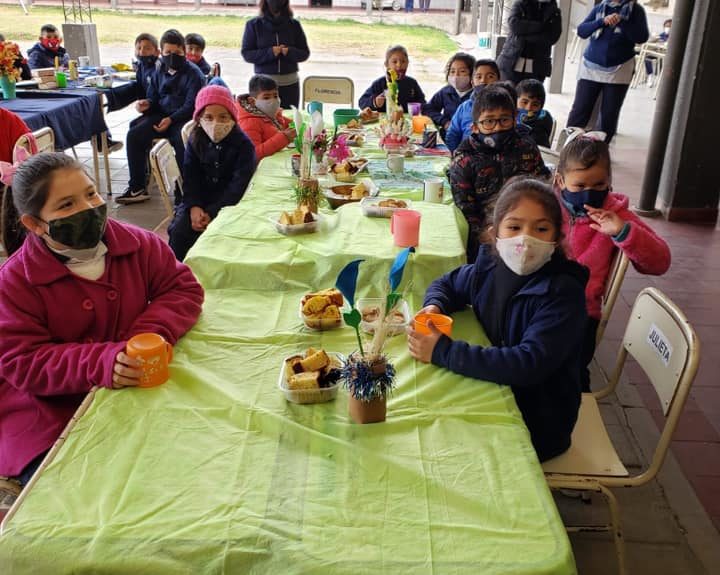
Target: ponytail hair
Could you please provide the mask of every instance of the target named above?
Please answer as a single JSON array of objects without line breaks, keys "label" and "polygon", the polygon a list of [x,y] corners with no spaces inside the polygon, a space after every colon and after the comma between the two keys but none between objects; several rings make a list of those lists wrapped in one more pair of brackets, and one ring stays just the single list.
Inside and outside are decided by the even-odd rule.
[{"label": "ponytail hair", "polygon": [[20,248],[25,238],[26,232],[20,221],[20,217],[26,214],[37,217],[47,201],[49,190],[56,171],[62,169],[75,169],[84,171],[83,165],[73,158],[63,153],[42,153],[26,159],[17,169],[13,178],[12,187],[6,188],[0,211],[0,233],[4,247],[9,255]]}]

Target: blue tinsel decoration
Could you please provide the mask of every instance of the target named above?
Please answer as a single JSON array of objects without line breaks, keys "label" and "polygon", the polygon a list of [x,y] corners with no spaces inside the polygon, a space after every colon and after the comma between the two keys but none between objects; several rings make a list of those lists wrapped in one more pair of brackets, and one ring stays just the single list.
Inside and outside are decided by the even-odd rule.
[{"label": "blue tinsel decoration", "polygon": [[385,362],[385,371],[380,374],[373,373],[372,366],[368,364],[366,360],[351,355],[343,364],[341,371],[344,386],[352,395],[356,399],[364,402],[368,402],[374,399],[389,395],[394,385],[395,371],[394,366],[388,362],[384,356],[378,362]]}]

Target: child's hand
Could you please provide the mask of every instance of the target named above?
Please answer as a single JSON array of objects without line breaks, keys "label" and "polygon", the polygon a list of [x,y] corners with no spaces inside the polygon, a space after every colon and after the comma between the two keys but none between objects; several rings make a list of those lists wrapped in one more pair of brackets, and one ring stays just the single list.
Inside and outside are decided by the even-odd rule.
[{"label": "child's hand", "polygon": [[117,389],[127,387],[137,386],[141,383],[140,379],[142,375],[141,365],[138,359],[129,356],[122,351],[117,354],[115,363],[113,368],[112,385],[113,389]]},{"label": "child's hand", "polygon": [[604,19],[604,24],[607,26],[615,26],[620,22],[621,18],[619,14],[615,13],[607,16]]},{"label": "child's hand", "polygon": [[165,117],[157,124],[152,127],[158,132],[163,132],[167,130],[170,126],[172,123],[172,119],[169,117]]},{"label": "child's hand", "polygon": [[135,105],[136,109],[139,113],[143,113],[149,109],[150,107],[150,102],[146,99],[142,99],[144,100],[138,100]]},{"label": "child's hand", "polygon": [[297,134],[295,129],[293,128],[288,128],[282,131],[282,132],[285,136],[287,138],[288,142],[292,142],[295,138]]},{"label": "child's hand", "polygon": [[193,206],[190,212],[191,226],[194,231],[201,232],[205,230],[207,226],[210,222],[210,217],[201,207],[197,206]]},{"label": "child's hand", "polygon": [[444,123],[443,128],[446,130],[448,130],[451,124],[451,121],[449,120]]},{"label": "child's hand", "polygon": [[385,102],[385,98],[384,94],[380,94],[376,96],[375,97],[373,102],[375,106],[375,107],[379,109],[383,106]]},{"label": "child's hand", "polygon": [[[437,329],[431,320],[426,323],[432,333],[428,335],[419,332],[415,330],[412,323],[406,330],[408,337],[408,345],[411,356],[420,361],[426,363],[430,363],[432,358],[432,353],[437,342],[443,334]],[[438,309],[437,306],[428,306],[428,308],[433,308]]]},{"label": "child's hand", "polygon": [[442,314],[443,312],[439,306],[432,304],[427,306],[426,306],[417,312],[416,315],[418,314],[425,313],[431,313]]},{"label": "child's hand", "polygon": [[274,56],[277,57],[282,53],[282,46],[280,45],[275,45],[277,46],[272,46],[272,51]]},{"label": "child's hand", "polygon": [[289,49],[287,45],[282,45],[280,46],[282,55],[287,56],[288,52]]},{"label": "child's hand", "polygon": [[617,235],[623,228],[625,224],[625,221],[617,215],[617,213],[607,210],[595,208],[586,204],[584,206],[589,216],[595,223],[590,224],[591,228],[604,234],[612,236]]}]

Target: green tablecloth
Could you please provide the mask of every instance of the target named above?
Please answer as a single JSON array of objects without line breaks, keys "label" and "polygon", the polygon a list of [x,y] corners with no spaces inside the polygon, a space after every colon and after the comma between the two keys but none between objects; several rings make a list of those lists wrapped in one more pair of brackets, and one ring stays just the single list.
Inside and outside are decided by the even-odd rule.
[{"label": "green tablecloth", "polygon": [[[44,470],[0,538],[0,571],[4,573],[327,573],[350,574],[407,573],[560,574],[576,572],[570,546],[510,389],[465,378],[410,359],[404,335],[393,338],[386,348],[399,373],[385,423],[361,426],[349,423],[346,392],[341,390],[336,401],[317,405],[288,404],[276,386],[283,358],[313,345],[347,354],[355,349],[354,333],[348,328],[325,332],[306,331],[298,316],[299,299],[306,290],[331,286],[339,269],[353,257],[362,257],[359,295],[378,296],[394,254],[386,220],[364,218],[353,204],[327,216],[327,227],[314,235],[290,237],[279,236],[265,215],[291,205],[288,182],[265,174],[281,157],[262,165],[246,198],[238,206],[222,211],[188,256],[188,261],[207,291],[204,311],[196,326],[177,344],[170,382],[156,389],[100,390],[54,460]],[[417,204],[423,216],[420,244],[406,271],[405,290],[411,309],[419,309],[428,282],[462,262],[464,241],[452,206]],[[456,317],[455,335],[478,343],[486,341],[470,310]]]}]

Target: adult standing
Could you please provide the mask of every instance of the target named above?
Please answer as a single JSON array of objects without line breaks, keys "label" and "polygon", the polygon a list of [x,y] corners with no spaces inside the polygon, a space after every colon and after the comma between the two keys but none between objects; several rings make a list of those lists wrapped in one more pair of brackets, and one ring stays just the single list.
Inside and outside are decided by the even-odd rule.
[{"label": "adult standing", "polygon": [[585,20],[578,26],[577,33],[581,38],[590,40],[581,60],[575,97],[568,119],[568,126],[585,128],[590,119],[596,101],[601,97],[599,126],[595,127],[606,133],[606,142],[610,142],[616,133],[620,112],[634,72],[635,62],[635,45],[645,43],[649,37],[648,23],[644,9],[634,0],[604,0],[593,8]]},{"label": "adult standing", "polygon": [[509,80],[515,83],[530,78],[542,81],[551,74],[552,65],[551,58],[551,49],[561,36],[562,18],[556,0],[516,0],[511,9],[508,21],[510,33],[497,60],[503,80]]},{"label": "adult standing", "polygon": [[268,75],[278,83],[281,106],[286,109],[299,104],[300,90],[298,71],[298,63],[307,60],[310,54],[305,35],[300,22],[293,18],[293,13],[289,6],[289,0],[260,0],[260,15],[247,22],[244,33],[241,54],[246,61],[254,64],[254,73]]}]

